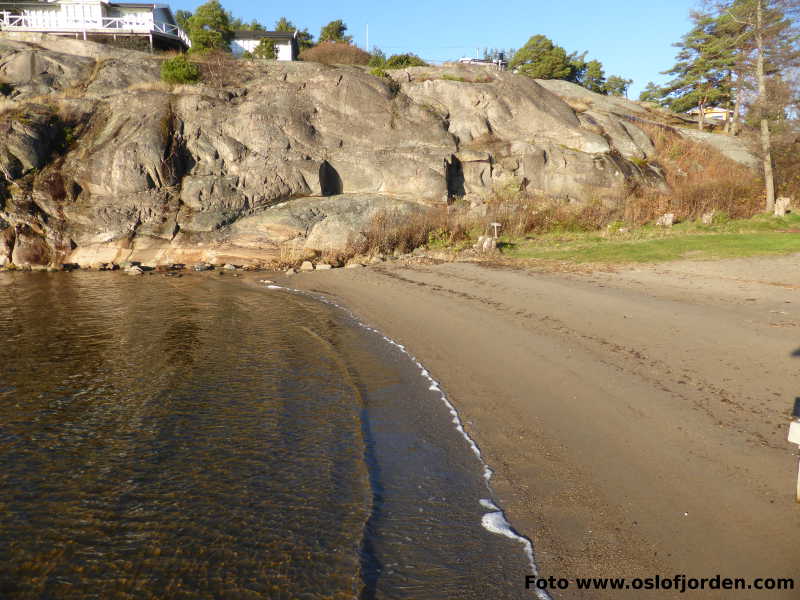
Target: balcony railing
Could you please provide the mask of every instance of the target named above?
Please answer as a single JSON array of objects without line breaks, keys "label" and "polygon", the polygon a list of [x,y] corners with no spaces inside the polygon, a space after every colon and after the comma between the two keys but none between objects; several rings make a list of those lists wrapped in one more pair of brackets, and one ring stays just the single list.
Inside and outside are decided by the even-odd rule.
[{"label": "balcony railing", "polygon": [[100,19],[71,20],[63,18],[61,14],[55,14],[51,17],[34,17],[27,15],[16,15],[7,12],[0,12],[0,30],[29,30],[45,32],[74,31],[99,31],[111,33],[140,33],[144,34],[157,33],[178,38],[188,46],[192,45],[186,33],[177,25],[132,17],[104,17]]}]

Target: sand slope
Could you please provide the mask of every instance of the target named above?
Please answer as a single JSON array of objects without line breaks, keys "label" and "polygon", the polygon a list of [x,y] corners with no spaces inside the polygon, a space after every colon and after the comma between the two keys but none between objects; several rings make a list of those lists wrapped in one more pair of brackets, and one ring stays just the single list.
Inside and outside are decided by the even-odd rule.
[{"label": "sand slope", "polygon": [[[665,576],[796,577],[800,585],[800,505],[794,504],[795,448],[785,441],[792,401],[800,392],[800,357],[791,357],[800,347],[800,275],[796,257],[688,263],[582,275],[546,274],[460,264],[429,266],[387,266],[297,275],[289,285],[327,293],[352,308],[360,317],[406,345],[441,380],[496,472],[494,484],[514,525],[534,540],[538,565],[544,576]],[[555,593],[556,598],[678,598],[669,592],[571,592]],[[798,598],[795,592],[738,592],[742,598]],[[696,597],[724,598],[708,591]]]}]

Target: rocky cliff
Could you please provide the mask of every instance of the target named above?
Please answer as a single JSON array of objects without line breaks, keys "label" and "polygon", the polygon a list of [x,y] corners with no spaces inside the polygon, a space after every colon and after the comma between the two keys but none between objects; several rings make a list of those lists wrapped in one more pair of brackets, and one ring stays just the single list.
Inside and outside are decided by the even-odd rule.
[{"label": "rocky cliff", "polygon": [[376,77],[360,69],[306,63],[236,62],[236,84],[169,87],[159,82],[159,58],[91,43],[27,34],[0,34],[0,79],[6,98],[0,101],[0,265],[92,264],[138,260],[146,264],[207,261],[212,262],[265,263],[281,257],[289,247],[323,251],[343,246],[380,210],[411,211],[463,195],[477,204],[499,186],[516,185],[570,202],[598,199],[619,202],[630,184],[664,185],[657,168],[643,166],[653,151],[652,142],[630,116],[648,117],[638,104],[599,96],[563,82],[543,82],[477,67],[417,68],[392,73],[393,80]]}]

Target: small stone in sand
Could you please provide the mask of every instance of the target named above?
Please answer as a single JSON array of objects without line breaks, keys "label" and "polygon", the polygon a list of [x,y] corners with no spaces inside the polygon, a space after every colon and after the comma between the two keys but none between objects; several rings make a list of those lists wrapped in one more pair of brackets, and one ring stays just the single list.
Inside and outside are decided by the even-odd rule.
[{"label": "small stone in sand", "polygon": [[316,266],[316,270],[329,270],[333,268],[330,264],[324,263],[318,263]]},{"label": "small stone in sand", "polygon": [[300,267],[300,271],[312,271],[315,269],[313,264],[309,261],[303,261],[303,262]]}]

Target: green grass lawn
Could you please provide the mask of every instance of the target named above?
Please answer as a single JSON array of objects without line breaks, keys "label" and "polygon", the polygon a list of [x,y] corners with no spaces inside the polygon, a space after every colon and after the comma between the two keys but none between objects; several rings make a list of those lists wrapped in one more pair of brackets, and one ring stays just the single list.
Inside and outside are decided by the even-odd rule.
[{"label": "green grass lawn", "polygon": [[656,262],[686,259],[701,260],[724,258],[787,254],[800,252],[800,215],[789,215],[782,218],[759,216],[748,220],[732,221],[706,226],[690,223],[679,224],[670,229],[644,227],[621,233],[614,228],[607,232],[574,232],[552,233],[520,239],[501,239],[501,253],[510,258],[547,259],[583,263],[600,262],[607,263]]}]

